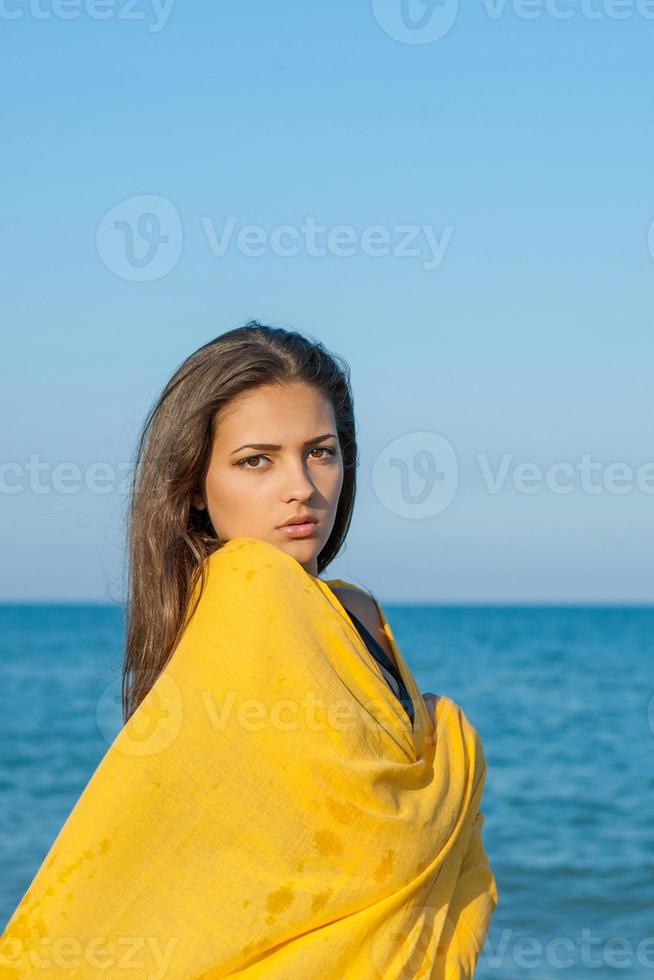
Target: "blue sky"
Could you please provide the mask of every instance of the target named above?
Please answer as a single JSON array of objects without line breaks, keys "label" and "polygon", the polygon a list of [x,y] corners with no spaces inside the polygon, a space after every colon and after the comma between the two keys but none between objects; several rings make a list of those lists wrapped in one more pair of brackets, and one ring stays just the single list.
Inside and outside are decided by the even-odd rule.
[{"label": "blue sky", "polygon": [[[346,550],[325,574],[363,583],[386,601],[651,602],[654,488],[652,425],[653,184],[654,5],[641,0],[549,0],[408,5],[403,22],[401,0],[330,4],[201,2],[165,6],[121,0],[4,0],[0,12],[5,102],[0,173],[6,193],[1,257],[4,324],[0,385],[3,411],[1,599],[118,599],[122,593],[125,497],[116,478],[109,493],[91,492],[71,476],[67,493],[53,475],[56,465],[125,467],[150,404],[176,366],[201,343],[251,318],[294,328],[320,339],[351,365],[360,439],[359,494]],[[594,465],[595,493],[581,475],[584,458]],[[29,460],[43,464],[41,484],[29,477]],[[445,475],[424,492],[432,464]],[[325,229],[312,246],[308,225]],[[565,477],[570,492],[551,489]],[[491,483],[504,461],[505,480]]]}]

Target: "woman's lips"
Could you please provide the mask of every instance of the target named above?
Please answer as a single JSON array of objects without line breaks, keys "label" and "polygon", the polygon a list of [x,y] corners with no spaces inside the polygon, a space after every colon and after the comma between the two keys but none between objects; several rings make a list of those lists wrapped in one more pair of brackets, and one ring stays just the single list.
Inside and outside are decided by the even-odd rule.
[{"label": "woman's lips", "polygon": [[317,533],[318,526],[318,522],[307,522],[305,523],[284,525],[279,528],[279,530],[291,538],[304,538],[313,536]]}]

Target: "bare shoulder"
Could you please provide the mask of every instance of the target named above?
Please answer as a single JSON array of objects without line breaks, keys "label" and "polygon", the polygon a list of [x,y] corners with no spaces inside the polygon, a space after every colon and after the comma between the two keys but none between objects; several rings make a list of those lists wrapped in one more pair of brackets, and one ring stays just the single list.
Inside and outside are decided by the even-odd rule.
[{"label": "bare shoulder", "polygon": [[333,586],[332,590],[344,607],[358,618],[386,651],[390,657],[394,659],[392,649],[384,628],[375,600],[370,594],[357,588],[342,586]]}]

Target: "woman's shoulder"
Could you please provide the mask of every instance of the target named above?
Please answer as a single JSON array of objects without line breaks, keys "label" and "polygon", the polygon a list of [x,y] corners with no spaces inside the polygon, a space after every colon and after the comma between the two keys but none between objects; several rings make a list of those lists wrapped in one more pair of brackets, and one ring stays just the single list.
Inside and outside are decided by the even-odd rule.
[{"label": "woman's shoulder", "polygon": [[338,578],[335,579],[324,579],[325,583],[336,593],[342,593],[345,595],[352,594],[352,596],[359,595],[372,601],[372,594],[362,587],[354,583]]},{"label": "woman's shoulder", "polygon": [[333,579],[325,582],[348,612],[353,613],[392,657],[392,651],[385,630],[379,603],[372,594],[360,586],[341,579]]},{"label": "woman's shoulder", "polygon": [[370,615],[371,613],[378,618],[377,603],[372,594],[360,586],[342,579],[325,580],[325,583],[347,609],[354,612],[357,617],[362,618],[361,614]]}]

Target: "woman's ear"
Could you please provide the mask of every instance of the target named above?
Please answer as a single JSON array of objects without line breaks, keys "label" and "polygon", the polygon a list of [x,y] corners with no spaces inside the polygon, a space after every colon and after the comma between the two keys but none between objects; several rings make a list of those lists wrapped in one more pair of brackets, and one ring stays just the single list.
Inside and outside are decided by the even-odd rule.
[{"label": "woman's ear", "polygon": [[196,493],[192,493],[191,498],[191,505],[200,510],[206,509],[206,505],[204,500],[200,495]]}]

